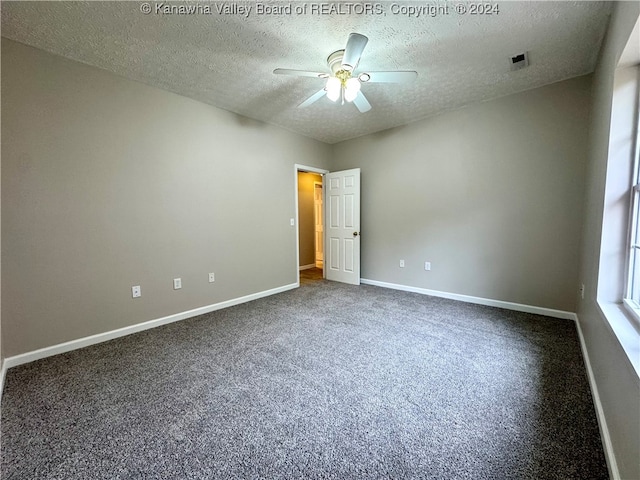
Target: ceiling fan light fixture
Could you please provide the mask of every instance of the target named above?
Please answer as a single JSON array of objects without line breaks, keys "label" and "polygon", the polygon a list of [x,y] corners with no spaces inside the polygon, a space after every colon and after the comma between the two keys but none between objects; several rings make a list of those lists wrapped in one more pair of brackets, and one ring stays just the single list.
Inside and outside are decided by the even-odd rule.
[{"label": "ceiling fan light fixture", "polygon": [[329,77],[325,88],[327,92],[327,97],[333,102],[337,101],[340,96],[342,87],[342,83],[339,78],[333,77]]},{"label": "ceiling fan light fixture", "polygon": [[344,97],[347,102],[351,102],[355,99],[359,92],[361,87],[360,81],[356,78],[351,77],[345,83],[345,92]]}]

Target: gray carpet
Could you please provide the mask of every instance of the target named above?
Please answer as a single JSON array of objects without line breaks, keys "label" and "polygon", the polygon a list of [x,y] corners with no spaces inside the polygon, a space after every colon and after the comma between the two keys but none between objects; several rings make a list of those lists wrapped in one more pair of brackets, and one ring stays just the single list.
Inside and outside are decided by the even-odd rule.
[{"label": "gray carpet", "polygon": [[496,479],[607,479],[607,470],[575,326],[572,322],[368,286],[356,287],[321,280],[298,289],[8,370],[2,404],[2,479],[152,479],[252,478],[364,479],[373,478]]}]

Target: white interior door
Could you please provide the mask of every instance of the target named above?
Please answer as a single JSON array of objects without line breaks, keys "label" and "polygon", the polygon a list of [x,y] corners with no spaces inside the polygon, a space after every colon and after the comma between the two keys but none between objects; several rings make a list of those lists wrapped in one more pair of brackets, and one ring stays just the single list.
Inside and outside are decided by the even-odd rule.
[{"label": "white interior door", "polygon": [[326,203],[325,211],[326,215],[325,230],[326,234],[324,267],[326,279],[356,285],[360,284],[360,168],[329,173],[325,177]]}]

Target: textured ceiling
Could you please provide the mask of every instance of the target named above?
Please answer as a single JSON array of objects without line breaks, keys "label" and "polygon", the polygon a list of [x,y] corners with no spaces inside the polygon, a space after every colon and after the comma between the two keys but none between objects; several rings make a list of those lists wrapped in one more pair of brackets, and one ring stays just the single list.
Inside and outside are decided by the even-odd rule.
[{"label": "textured ceiling", "polygon": [[[151,14],[142,14],[143,2],[43,2],[1,1],[2,36],[75,60],[277,126],[326,142],[333,143],[412,122],[448,110],[593,72],[610,9],[609,2],[496,2],[500,13],[489,15],[457,14],[454,7],[461,4],[471,9],[470,2],[382,2],[378,3],[310,2],[280,0],[267,5],[292,6],[292,14],[268,15],[257,11],[257,2],[209,2],[180,4],[200,7],[196,14],[162,14],[161,9],[178,3],[150,2]],[[416,70],[420,77],[412,84],[366,84],[361,87],[374,109],[361,115],[352,104],[336,105],[324,98],[304,110],[295,106],[323,87],[323,80],[274,75],[272,71],[278,67],[327,72],[326,59],[331,52],[343,48],[350,32],[358,32],[370,38],[357,70]],[[413,16],[398,12],[398,7],[418,7],[426,5],[448,7],[448,14]],[[531,67],[511,73],[509,57],[528,50]],[[348,14],[348,9],[372,8],[381,14]],[[235,8],[237,13],[218,13],[222,7]],[[252,7],[248,17],[239,12],[239,7]],[[306,13],[296,14],[295,9],[306,8]]]}]

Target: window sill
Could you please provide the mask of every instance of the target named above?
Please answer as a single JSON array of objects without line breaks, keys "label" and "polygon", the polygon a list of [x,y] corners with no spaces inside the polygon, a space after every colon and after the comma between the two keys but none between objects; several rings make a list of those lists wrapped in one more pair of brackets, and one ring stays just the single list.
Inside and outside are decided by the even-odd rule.
[{"label": "window sill", "polygon": [[634,313],[630,312],[624,304],[618,303],[598,301],[597,303],[601,312],[609,324],[627,356],[638,377],[640,378],[640,333],[635,326],[636,320]]},{"label": "window sill", "polygon": [[627,315],[634,324],[636,326],[640,325],[640,310],[634,302],[624,299],[623,302],[623,306]]}]

